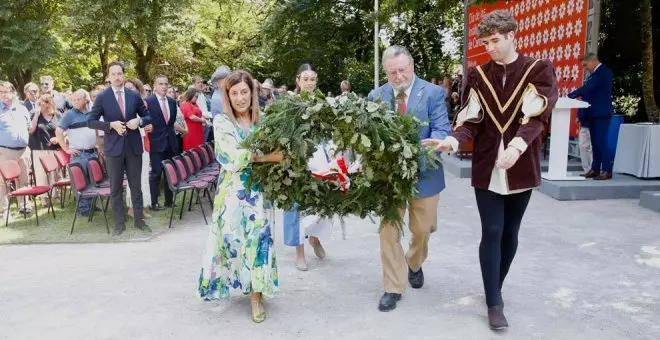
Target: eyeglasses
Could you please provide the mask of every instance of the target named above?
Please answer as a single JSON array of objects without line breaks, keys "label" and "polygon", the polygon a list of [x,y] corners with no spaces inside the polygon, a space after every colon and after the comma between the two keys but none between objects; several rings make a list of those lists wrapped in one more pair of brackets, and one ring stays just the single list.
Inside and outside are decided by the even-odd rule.
[{"label": "eyeglasses", "polygon": [[398,74],[402,74],[406,72],[409,68],[411,64],[410,63],[403,67],[399,68],[395,70],[387,71],[386,70],[386,75],[392,77],[397,75]]}]

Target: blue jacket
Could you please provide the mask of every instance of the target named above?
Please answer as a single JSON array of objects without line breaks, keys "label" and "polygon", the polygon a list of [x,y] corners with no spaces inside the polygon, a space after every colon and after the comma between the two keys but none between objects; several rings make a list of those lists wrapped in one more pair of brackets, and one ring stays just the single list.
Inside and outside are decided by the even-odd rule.
[{"label": "blue jacket", "polygon": [[[90,128],[104,131],[104,155],[113,157],[120,156],[123,152],[125,140],[126,138],[137,156],[143,154],[143,144],[141,135],[138,129],[133,130],[127,129],[126,136],[120,136],[115,130],[110,128],[110,123],[116,121],[123,121],[125,122],[138,117],[142,117],[142,127],[151,124],[151,116],[142,99],[138,93],[124,88],[125,117],[122,120],[120,108],[112,88],[112,86],[99,94],[95,100],[89,115],[89,126]],[[103,121],[99,120],[103,116]]]},{"label": "blue jacket", "polygon": [[612,116],[613,112],[612,97],[613,75],[610,69],[603,64],[601,64],[596,71],[587,78],[586,82],[583,86],[568,94],[568,98],[573,98],[582,97],[582,100],[587,102],[592,106],[578,110],[578,119],[583,126],[588,126],[589,121],[599,118],[608,117]]},{"label": "blue jacket", "polygon": [[[420,139],[432,138],[443,139],[450,135],[451,129],[448,119],[448,114],[445,102],[446,92],[444,88],[434,85],[415,76],[411,93],[407,105],[407,115],[413,115],[422,122],[429,124],[420,127],[419,135]],[[444,172],[442,166],[437,169],[428,169],[423,171],[419,170],[417,188],[418,193],[416,198],[426,198],[437,194],[445,188]],[[370,92],[368,98],[370,100],[380,100],[389,105],[394,111],[393,102],[394,92],[390,83],[386,83],[381,87]]]},{"label": "blue jacket", "polygon": [[151,121],[153,129],[149,135],[150,143],[150,152],[164,152],[169,143],[169,146],[174,153],[178,149],[178,145],[174,128],[177,114],[177,106],[175,100],[169,97],[166,97],[169,108],[169,120],[165,123],[160,103],[156,95],[154,95],[147,98],[146,100],[149,111],[151,114]]}]

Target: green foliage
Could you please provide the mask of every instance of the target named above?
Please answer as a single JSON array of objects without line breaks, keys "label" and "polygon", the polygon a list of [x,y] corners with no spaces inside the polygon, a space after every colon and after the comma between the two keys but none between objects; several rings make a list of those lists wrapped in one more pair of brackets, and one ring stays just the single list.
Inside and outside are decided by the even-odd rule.
[{"label": "green foliage", "polygon": [[21,91],[23,85],[31,79],[33,71],[45,66],[50,59],[58,54],[59,43],[51,29],[56,22],[59,11],[58,0],[14,0],[4,1],[0,9],[0,77],[10,79]]},{"label": "green foliage", "polygon": [[[251,186],[256,184],[264,189],[265,197],[275,202],[279,208],[290,209],[296,202],[300,206],[299,211],[304,214],[317,214],[324,217],[341,216],[352,214],[362,217],[374,212],[385,220],[400,223],[401,218],[398,211],[406,202],[414,197],[420,157],[426,154],[418,139],[419,121],[409,116],[400,116],[389,110],[387,104],[371,102],[360,99],[353,93],[334,98],[325,98],[318,92],[281,97],[267,108],[259,129],[244,142],[244,146],[258,154],[265,154],[280,149],[286,157],[282,163],[253,163],[249,181]],[[361,172],[349,175],[351,184],[349,190],[341,191],[337,184],[312,177],[308,167],[308,162],[318,146],[331,140],[337,145],[337,152],[348,152],[361,156]]]},{"label": "green foliage", "polygon": [[639,96],[629,95],[623,96],[615,97],[613,102],[614,106],[614,111],[618,114],[622,114],[629,117],[634,116],[637,112],[639,103],[641,99]]}]

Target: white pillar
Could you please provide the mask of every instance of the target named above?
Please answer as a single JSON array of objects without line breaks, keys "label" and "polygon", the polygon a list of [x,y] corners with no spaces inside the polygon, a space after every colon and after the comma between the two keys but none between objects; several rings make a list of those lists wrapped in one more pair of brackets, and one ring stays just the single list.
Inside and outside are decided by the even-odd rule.
[{"label": "white pillar", "polygon": [[550,146],[549,167],[548,172],[542,174],[542,178],[549,180],[584,180],[585,178],[581,176],[569,176],[567,173],[569,136],[570,136],[571,109],[578,108],[585,108],[590,106],[588,103],[571,98],[561,97],[557,102],[551,117]]}]

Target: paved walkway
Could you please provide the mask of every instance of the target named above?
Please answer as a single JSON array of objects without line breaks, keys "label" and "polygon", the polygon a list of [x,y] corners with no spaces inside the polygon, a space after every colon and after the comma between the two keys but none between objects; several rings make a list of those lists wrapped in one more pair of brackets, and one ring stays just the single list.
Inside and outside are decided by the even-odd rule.
[{"label": "paved walkway", "polygon": [[341,240],[339,229],[326,244],[328,257],[322,261],[309,257],[310,271],[303,273],[294,269],[295,249],[278,246],[281,295],[266,304],[268,318],[264,324],[256,325],[249,320],[250,300],[242,296],[223,302],[201,302],[194,295],[207,228],[192,213],[172,231],[149,242],[110,244],[0,246],[0,339],[300,339],[660,339],[660,215],[638,207],[636,201],[558,202],[535,192],[521,231],[520,248],[503,292],[511,328],[503,334],[494,334],[487,327],[477,251],[480,233],[477,213],[469,181],[448,176],[448,189],[442,194],[439,207],[440,227],[431,239],[430,256],[425,264],[426,284],[421,290],[408,289],[395,312],[383,313],[377,311],[377,302],[382,293],[377,228],[368,221],[350,220],[347,240]]}]

